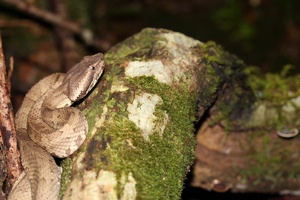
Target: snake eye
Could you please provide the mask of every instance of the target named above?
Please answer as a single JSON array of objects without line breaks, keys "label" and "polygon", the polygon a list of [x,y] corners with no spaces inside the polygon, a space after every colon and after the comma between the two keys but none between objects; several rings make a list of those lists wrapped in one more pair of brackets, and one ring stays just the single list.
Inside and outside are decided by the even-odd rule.
[{"label": "snake eye", "polygon": [[92,70],[95,70],[95,66],[92,66]]}]

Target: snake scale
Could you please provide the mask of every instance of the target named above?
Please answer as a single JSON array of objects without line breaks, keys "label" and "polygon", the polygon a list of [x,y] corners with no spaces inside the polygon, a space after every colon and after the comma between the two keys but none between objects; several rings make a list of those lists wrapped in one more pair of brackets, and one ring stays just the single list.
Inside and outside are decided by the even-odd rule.
[{"label": "snake scale", "polygon": [[104,61],[103,54],[99,53],[94,55],[85,57],[65,74],[61,73],[55,73],[43,79],[33,86],[26,95],[22,104],[16,115],[16,126],[18,139],[18,143],[21,154],[21,159],[24,170],[14,185],[8,199],[11,200],[54,200],[58,199],[60,187],[60,177],[61,171],[51,155],[62,158],[69,156],[73,153],[81,146],[85,139],[88,131],[88,124],[86,119],[82,113],[76,108],[70,106],[75,102],[83,98],[94,86],[103,72],[105,66]]}]

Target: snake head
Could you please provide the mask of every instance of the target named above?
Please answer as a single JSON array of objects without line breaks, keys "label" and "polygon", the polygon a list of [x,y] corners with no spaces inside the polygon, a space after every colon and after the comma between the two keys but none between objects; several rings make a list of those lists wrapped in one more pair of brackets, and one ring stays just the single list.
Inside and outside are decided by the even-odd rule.
[{"label": "snake head", "polygon": [[70,100],[73,102],[77,101],[84,97],[94,86],[97,82],[101,75],[103,71],[105,66],[103,54],[99,53],[94,55],[84,57],[81,61],[69,70],[66,74],[64,81],[67,85],[67,94]]}]

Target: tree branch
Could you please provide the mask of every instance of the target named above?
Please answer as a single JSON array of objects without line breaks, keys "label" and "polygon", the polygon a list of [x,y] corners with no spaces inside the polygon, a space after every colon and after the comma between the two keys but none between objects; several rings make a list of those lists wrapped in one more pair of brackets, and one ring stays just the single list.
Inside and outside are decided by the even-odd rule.
[{"label": "tree branch", "polygon": [[77,26],[79,25],[73,22],[67,21],[62,18],[61,17],[54,14],[38,8],[30,4],[28,4],[24,1],[16,0],[3,0],[3,2],[5,2],[10,5],[11,5],[18,9],[18,10],[37,18],[48,23],[50,23],[54,25],[61,26],[77,34],[81,34],[81,27]]},{"label": "tree branch", "polygon": [[0,142],[4,145],[4,152],[6,152],[7,169],[8,172],[6,188],[6,193],[8,193],[12,187],[13,184],[17,179],[21,173],[21,167],[20,154],[17,148],[17,144],[16,131],[14,121],[14,117],[12,105],[10,99],[10,94],[8,86],[6,73],[6,69],[3,52],[2,47],[2,41],[0,36],[0,111],[1,133],[2,137]]},{"label": "tree branch", "polygon": [[42,9],[38,8],[32,4],[28,4],[24,1],[16,0],[2,0],[7,4],[12,6],[16,9],[22,12],[38,19],[55,26],[59,26],[70,31],[71,32],[76,35],[88,45],[94,47],[99,48],[102,50],[107,50],[111,45],[106,42],[102,40],[96,39],[94,39],[92,34],[90,30],[86,29],[84,29],[76,23],[65,19],[60,16]]}]

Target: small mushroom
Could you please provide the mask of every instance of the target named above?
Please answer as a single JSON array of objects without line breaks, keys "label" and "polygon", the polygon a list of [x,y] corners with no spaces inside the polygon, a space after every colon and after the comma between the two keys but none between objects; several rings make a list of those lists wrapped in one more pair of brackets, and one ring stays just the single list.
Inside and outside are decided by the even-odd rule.
[{"label": "small mushroom", "polygon": [[296,136],[296,134],[297,136],[299,132],[297,128],[295,128],[291,130],[289,130],[285,127],[283,127],[279,132],[277,129],[277,135],[283,138],[291,138]]},{"label": "small mushroom", "polygon": [[221,193],[226,192],[230,189],[231,189],[231,185],[230,184],[226,184],[217,179],[214,179],[211,184],[211,187],[213,191]]}]

